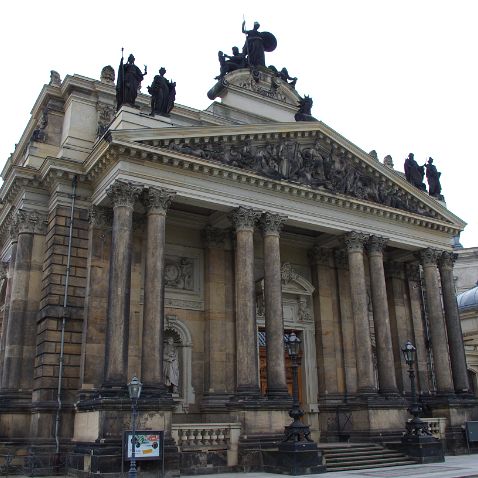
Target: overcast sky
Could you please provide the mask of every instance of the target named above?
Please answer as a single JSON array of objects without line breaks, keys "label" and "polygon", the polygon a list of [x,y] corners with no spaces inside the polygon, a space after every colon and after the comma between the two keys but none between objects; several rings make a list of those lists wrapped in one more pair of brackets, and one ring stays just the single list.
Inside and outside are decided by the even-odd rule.
[{"label": "overcast sky", "polygon": [[177,103],[200,109],[206,108],[210,102],[206,95],[218,73],[217,50],[228,52],[235,45],[242,47],[244,39],[241,29],[243,14],[249,27],[258,19],[262,30],[272,32],[278,40],[277,50],[266,55],[266,64],[288,68],[290,75],[298,77],[297,90],[301,95],[308,94],[314,99],[313,115],[366,151],[377,150],[380,161],[390,153],[397,169],[403,172],[403,161],[410,151],[421,165],[431,155],[442,174],[442,186],[448,208],[468,223],[460,241],[466,247],[478,246],[478,221],[476,198],[478,187],[477,167],[478,83],[478,0],[390,0],[240,1],[128,1],[84,0],[80,1],[0,1],[0,41],[3,51],[0,91],[3,110],[1,118],[0,164],[4,164],[23,132],[33,105],[44,83],[48,83],[51,69],[57,70],[62,78],[75,73],[98,79],[102,67],[109,64],[117,70],[123,45],[126,56],[133,52],[138,66],[148,65],[149,74],[143,83],[143,93],[161,65],[167,68],[166,77],[177,82]]}]

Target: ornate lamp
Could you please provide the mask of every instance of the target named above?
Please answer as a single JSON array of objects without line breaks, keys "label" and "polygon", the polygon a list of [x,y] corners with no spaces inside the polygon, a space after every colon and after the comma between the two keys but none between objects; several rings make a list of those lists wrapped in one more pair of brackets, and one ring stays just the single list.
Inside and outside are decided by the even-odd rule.
[{"label": "ornate lamp", "polygon": [[404,345],[401,350],[406,363],[410,368],[412,368],[416,360],[416,349],[410,341],[409,339]]},{"label": "ornate lamp", "polygon": [[129,478],[137,478],[136,461],[135,457],[136,441],[135,437],[136,431],[136,415],[137,401],[141,394],[142,384],[136,376],[135,375],[127,385],[129,394],[132,401],[132,453],[128,475]]},{"label": "ornate lamp", "polygon": [[296,360],[299,354],[301,341],[294,332],[291,332],[288,338],[286,343],[289,357],[292,359],[290,360]]}]

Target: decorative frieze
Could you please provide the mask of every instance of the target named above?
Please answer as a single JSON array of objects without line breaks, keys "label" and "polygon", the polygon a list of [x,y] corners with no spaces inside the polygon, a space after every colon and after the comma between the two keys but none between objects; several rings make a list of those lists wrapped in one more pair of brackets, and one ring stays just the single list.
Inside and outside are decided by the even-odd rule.
[{"label": "decorative frieze", "polygon": [[92,205],[89,211],[89,221],[92,226],[98,228],[111,228],[113,221],[113,213],[112,209],[100,206]]},{"label": "decorative frieze", "polygon": [[284,285],[287,285],[289,282],[297,280],[299,278],[299,274],[294,270],[290,263],[284,263],[281,267],[281,280]]},{"label": "decorative frieze", "polygon": [[265,212],[260,218],[260,226],[263,234],[279,234],[287,218],[288,217],[278,214],[274,214],[269,212]]},{"label": "decorative frieze", "polygon": [[207,248],[224,248],[225,241],[226,235],[226,230],[217,228],[207,225],[203,230],[201,234],[203,242]]},{"label": "decorative frieze", "polygon": [[173,289],[190,291],[194,290],[193,267],[194,263],[192,259],[185,257],[166,256],[165,263],[164,274],[165,286]]},{"label": "decorative frieze", "polygon": [[177,192],[171,190],[160,188],[150,187],[144,192],[143,199],[143,203],[148,211],[153,210],[159,213],[165,214],[169,208],[173,199]]},{"label": "decorative frieze", "polygon": [[364,246],[367,241],[368,241],[369,237],[368,235],[356,231],[352,231],[344,236],[344,240],[346,247],[349,252],[363,252]]},{"label": "decorative frieze", "polygon": [[123,181],[117,180],[111,186],[107,188],[106,193],[113,203],[113,207],[125,206],[126,207],[133,207],[135,202],[138,198],[143,188],[136,186],[131,183]]},{"label": "decorative frieze", "polygon": [[236,231],[247,229],[253,229],[257,221],[261,214],[261,212],[248,208],[240,206],[232,211],[232,217],[231,215],[233,225]]}]

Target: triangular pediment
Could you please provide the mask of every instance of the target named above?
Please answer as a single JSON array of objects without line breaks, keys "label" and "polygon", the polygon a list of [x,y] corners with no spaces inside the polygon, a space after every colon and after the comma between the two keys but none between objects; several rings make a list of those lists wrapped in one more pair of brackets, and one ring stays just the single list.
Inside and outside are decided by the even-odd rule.
[{"label": "triangular pediment", "polygon": [[389,211],[394,210],[448,224],[457,229],[462,229],[465,223],[449,211],[440,203],[406,181],[402,174],[383,164],[339,135],[322,122],[307,123],[289,123],[233,126],[170,128],[111,131],[111,142],[125,145],[134,143],[138,147],[150,148],[157,154],[177,158],[211,162],[223,168],[239,170],[257,175],[279,183],[322,192],[339,201],[349,199],[361,204],[373,204]]}]

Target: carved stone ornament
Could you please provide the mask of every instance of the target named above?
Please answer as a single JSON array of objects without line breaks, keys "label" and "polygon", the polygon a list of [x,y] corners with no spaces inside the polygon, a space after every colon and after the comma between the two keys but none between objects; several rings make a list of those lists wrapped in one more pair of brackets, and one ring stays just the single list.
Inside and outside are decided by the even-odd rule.
[{"label": "carved stone ornament", "polygon": [[250,208],[246,208],[241,206],[237,208],[232,211],[232,222],[236,231],[247,229],[253,229],[257,221],[261,214],[259,211],[254,210]]},{"label": "carved stone ornament", "polygon": [[225,239],[226,235],[226,231],[223,229],[215,228],[209,225],[207,225],[200,235],[202,235],[202,239],[206,247],[211,248],[224,248]]},{"label": "carved stone ornament", "polygon": [[260,217],[260,226],[264,235],[267,234],[279,234],[287,218],[287,217],[279,214],[275,214],[267,212]]},{"label": "carved stone ornament", "polygon": [[9,233],[11,242],[17,242],[18,240],[18,234],[19,230],[18,229],[18,225],[16,221],[14,220],[13,220],[9,227]]},{"label": "carved stone ornament", "polygon": [[164,278],[166,287],[181,290],[191,291],[194,289],[193,270],[194,263],[191,258],[183,257],[166,256],[165,261]]},{"label": "carved stone ornament", "polygon": [[332,250],[330,249],[321,247],[315,244],[309,252],[309,256],[312,261],[317,265],[330,266],[332,255]]},{"label": "carved stone ornament", "polygon": [[168,189],[151,187],[144,191],[143,199],[143,203],[147,210],[148,211],[165,214],[169,208],[173,199],[177,192]]},{"label": "carved stone ornament", "polygon": [[419,252],[419,256],[422,264],[424,267],[431,266],[436,266],[438,260],[441,255],[442,251],[440,251],[430,248],[425,249]]},{"label": "carved stone ornament", "polygon": [[259,143],[254,142],[248,137],[237,143],[227,143],[222,140],[195,142],[172,140],[164,146],[181,153],[249,170],[274,180],[286,180],[316,189],[321,189],[345,195],[426,216],[432,216],[431,212],[416,198],[375,171],[370,170],[365,163],[354,161],[346,151],[332,147],[323,139],[316,138],[313,143],[306,143],[287,138]]},{"label": "carved stone ornament", "polygon": [[116,110],[114,105],[98,102],[97,105],[98,120],[97,131],[97,137],[100,137],[104,135],[108,129],[109,126],[115,115]]},{"label": "carved stone ornament", "polygon": [[347,270],[348,270],[349,266],[348,255],[346,251],[347,250],[341,249],[339,250],[335,250],[334,253],[334,258],[336,267],[340,269]]},{"label": "carved stone ornament", "polygon": [[99,228],[108,228],[112,227],[113,219],[113,212],[111,208],[101,207],[103,206],[98,206],[92,205],[89,211],[89,221],[92,226]]},{"label": "carved stone ornament", "polygon": [[405,269],[406,275],[409,280],[410,281],[419,282],[420,280],[420,267],[418,262],[411,262],[405,264]]},{"label": "carved stone ornament", "polygon": [[344,236],[344,241],[348,251],[351,252],[363,252],[364,244],[368,241],[369,237],[368,235],[356,231],[352,231]]},{"label": "carved stone ornament", "polygon": [[32,211],[18,210],[15,221],[17,225],[18,231],[19,234],[24,233],[30,233],[45,234],[47,225],[47,216],[36,211]]},{"label": "carved stone ornament", "polygon": [[113,85],[115,84],[115,71],[112,66],[108,65],[104,67],[103,67],[101,71],[100,80],[101,82],[106,84]]},{"label": "carved stone ornament", "polygon": [[388,241],[388,239],[380,236],[376,236],[375,235],[371,236],[367,244],[367,248],[370,254],[371,253],[383,253],[384,250]]},{"label": "carved stone ornament", "polygon": [[106,193],[113,203],[113,207],[124,206],[133,208],[135,202],[138,198],[142,190],[143,189],[128,182],[116,180],[106,191]]},{"label": "carved stone ornament", "polygon": [[456,253],[444,251],[439,258],[439,265],[440,269],[448,270],[452,270],[455,262],[458,256]]},{"label": "carved stone ornament", "polygon": [[7,262],[0,262],[0,280],[3,280],[7,278],[7,276],[9,268],[9,263]]},{"label": "carved stone ornament", "polygon": [[292,267],[290,263],[284,263],[281,267],[281,277],[282,283],[286,285],[287,284],[293,280],[296,280],[299,276],[299,275]]},{"label": "carved stone ornament", "polygon": [[51,70],[50,73],[50,80],[49,85],[52,86],[61,86],[62,81],[61,80],[60,74],[56,71],[55,70]]}]

